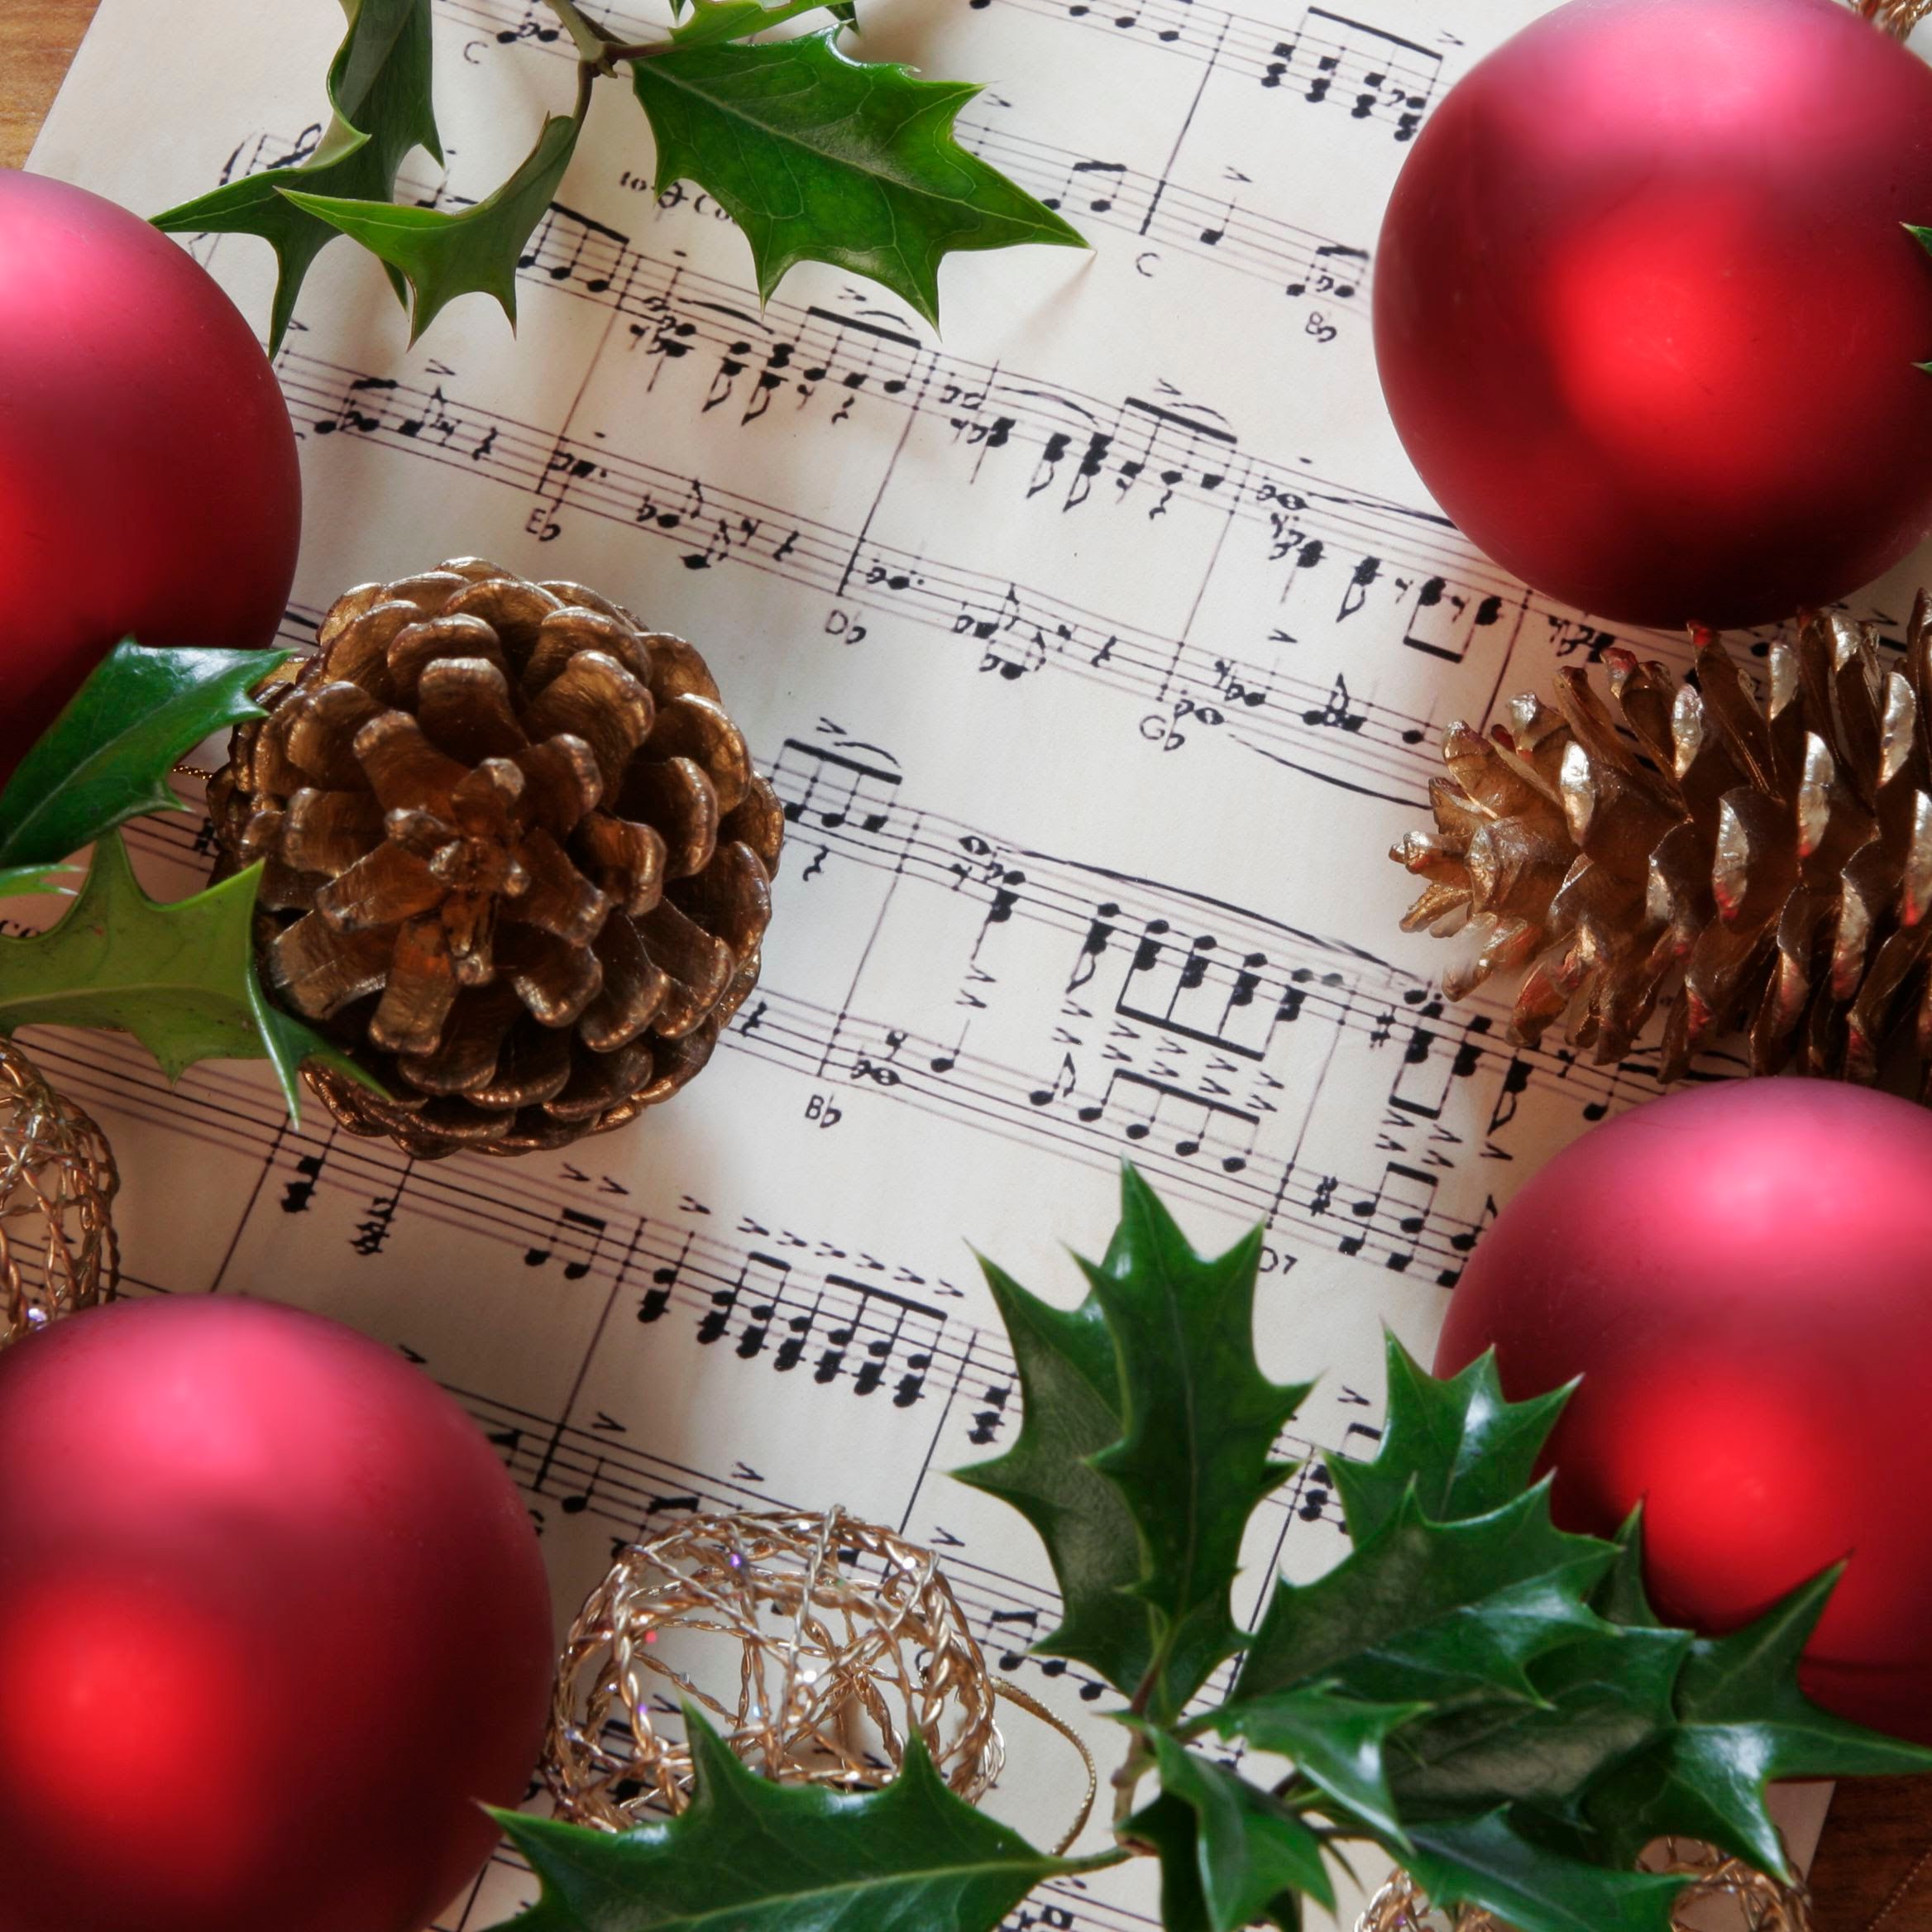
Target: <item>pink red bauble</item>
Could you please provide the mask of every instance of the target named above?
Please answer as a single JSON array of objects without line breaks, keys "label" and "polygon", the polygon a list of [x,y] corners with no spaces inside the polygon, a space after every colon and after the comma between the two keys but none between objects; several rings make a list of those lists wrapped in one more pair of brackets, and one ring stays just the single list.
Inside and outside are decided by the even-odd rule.
[{"label": "pink red bauble", "polygon": [[73,1316],[0,1354],[0,1932],[418,1932],[483,1861],[495,1833],[477,1802],[519,1802],[541,1747],[553,1657],[548,1595],[538,1542],[513,1485],[471,1418],[432,1382],[393,1353],[318,1316],[227,1296],[123,1304]]},{"label": "pink red bauble", "polygon": [[1566,1526],[1609,1534],[1643,1502],[1648,1576],[1657,1609],[1671,1619],[1714,1633],[1736,1627],[1834,1562],[1850,1561],[1809,1649],[1801,1681],[1818,1701],[1867,1724],[1932,1743],[1932,1112],[1860,1088],[1765,1078],[1667,1096],[1600,1126],[1542,1168],[1480,1240],[1451,1301],[1435,1366],[1452,1372],[1494,1344],[1505,1391],[1517,1400],[1583,1377],[1552,1439],[1557,1516]]},{"label": "pink red bauble", "polygon": [[1837,0],[1572,0],[1531,25],[1473,69],[1434,110],[1397,182],[1375,261],[1375,328],[1380,375],[1397,430],[1426,486],[1472,542],[1533,586],[1603,618],[1648,625],[1754,624],[1839,598],[1887,569],[1932,529],[1932,377],[1914,366],[1932,359],[1932,261],[1901,224],[1932,224],[1932,68]]},{"label": "pink red bauble", "polygon": [[300,528],[300,483],[294,437],[274,373],[248,325],[213,280],[176,244],[117,204],[50,178],[0,170],[0,781],[111,646],[128,634],[146,644],[260,648],[273,642],[293,579]]}]

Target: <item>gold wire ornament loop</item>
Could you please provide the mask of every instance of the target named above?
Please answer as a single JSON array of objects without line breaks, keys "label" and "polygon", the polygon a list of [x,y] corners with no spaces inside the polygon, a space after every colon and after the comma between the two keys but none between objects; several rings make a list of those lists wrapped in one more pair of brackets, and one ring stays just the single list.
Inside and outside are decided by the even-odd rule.
[{"label": "gold wire ornament loop", "polygon": [[739,1757],[768,1777],[850,1791],[878,1788],[896,1775],[914,1731],[922,1738],[941,1778],[960,1798],[976,1803],[1003,1769],[1006,1748],[995,1715],[1002,1695],[1074,1743],[1088,1767],[1088,1796],[1071,1839],[1083,1825],[1098,1784],[1092,1757],[1075,1734],[1026,1693],[996,1684],[936,1557],[897,1534],[834,1510],[696,1516],[623,1552],[578,1615],[562,1651],[543,1770],[561,1815],[574,1822],[619,1832],[688,1804],[693,1774],[688,1743],[660,1728],[679,1696],[702,1709]]},{"label": "gold wire ornament loop", "polygon": [[1932,0],[1851,0],[1858,12],[1874,25],[1902,41],[1932,13]]},{"label": "gold wire ornament loop", "polygon": [[[1647,1872],[1687,1876],[1692,1879],[1673,1907],[1672,1924],[1680,1932],[1812,1932],[1809,1896],[1801,1886],[1786,1884],[1704,1843],[1665,1838],[1651,1845],[1638,1862]],[[1397,1870],[1375,1894],[1357,1920],[1356,1932],[1509,1932],[1503,1923],[1480,1908],[1466,1907],[1453,1914],[1432,1906],[1407,1871]]]},{"label": "gold wire ornament loop", "polygon": [[1055,1844],[1052,1855],[1057,1858],[1067,1852],[1085,1828],[1097,1799],[1098,1788],[1097,1764],[1085,1742],[1074,1729],[1028,1693],[1012,1685],[997,1681],[994,1686],[995,1695],[1007,1700],[1058,1734],[1078,1753],[1086,1772],[1086,1791],[1073,1824]]},{"label": "gold wire ornament loop", "polygon": [[0,1347],[12,1342],[49,1321],[112,1298],[118,1280],[118,1251],[110,1208],[119,1180],[110,1146],[91,1117],[55,1092],[31,1059],[11,1040],[0,1035]]}]

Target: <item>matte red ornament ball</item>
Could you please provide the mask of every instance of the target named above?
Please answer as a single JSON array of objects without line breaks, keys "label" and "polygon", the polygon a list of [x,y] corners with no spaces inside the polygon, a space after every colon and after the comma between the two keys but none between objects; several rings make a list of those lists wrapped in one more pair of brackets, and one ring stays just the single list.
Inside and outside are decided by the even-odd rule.
[{"label": "matte red ornament ball", "polygon": [[0,777],[2,781],[108,649],[126,634],[149,645],[261,648],[273,643],[293,580],[302,520],[296,440],[273,371],[249,326],[217,283],[179,246],[114,203],[52,178],[0,170]]},{"label": "matte red ornament ball", "polygon": [[1583,1377],[1551,1441],[1556,1516],[1566,1527],[1609,1534],[1643,1502],[1648,1578],[1657,1609],[1671,1619],[1714,1633],[1736,1628],[1834,1562],[1850,1561],[1808,1649],[1800,1681],[1820,1703],[1874,1726],[1932,1743],[1932,1112],[1893,1098],[1838,1083],[1764,1078],[1669,1095],[1604,1123],[1547,1162],[1481,1237],[1451,1303],[1435,1366],[1449,1374],[1494,1345],[1505,1391],[1516,1400]]},{"label": "matte red ornament ball", "polygon": [[1932,225],[1932,67],[1838,0],[1571,0],[1509,40],[1453,87],[1426,122],[1389,202],[1375,261],[1374,315],[1378,370],[1396,428],[1425,485],[1473,543],[1536,588],[1609,620],[1660,626],[1749,624],[1833,601],[1882,574],[1932,531],[1932,377],[1914,366],[1932,359],[1932,261],[1901,224]]},{"label": "matte red ornament ball", "polygon": [[0,1932],[418,1932],[481,1863],[496,1834],[476,1801],[519,1802],[540,1749],[553,1660],[549,1600],[539,1547],[514,1487],[472,1420],[429,1379],[376,1342],[308,1313],[225,1295],[123,1304],[69,1317],[0,1357]]}]

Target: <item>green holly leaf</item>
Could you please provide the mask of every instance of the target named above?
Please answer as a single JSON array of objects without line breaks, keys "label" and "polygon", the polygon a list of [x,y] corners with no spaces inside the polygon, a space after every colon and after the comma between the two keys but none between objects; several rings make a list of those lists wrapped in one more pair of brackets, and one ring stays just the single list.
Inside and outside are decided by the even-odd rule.
[{"label": "green holly leaf", "polygon": [[1051,1308],[989,1262],[982,1265],[1014,1351],[1024,1404],[1020,1433],[1004,1455],[957,1472],[958,1480],[1007,1501],[1027,1518],[1045,1546],[1063,1598],[1062,1621],[1035,1649],[1084,1662],[1130,1698],[1154,1662],[1154,1626],[1150,1607],[1126,1594],[1141,1578],[1141,1557],[1133,1518],[1117,1486],[1091,1467],[1090,1458],[1119,1439],[1122,1432],[1120,1380],[1113,1339],[1093,1294],[1070,1312]]},{"label": "green holly leaf", "polygon": [[1518,1404],[1504,1399],[1492,1350],[1451,1379],[1440,1380],[1423,1371],[1393,1333],[1386,1335],[1387,1408],[1383,1436],[1376,1457],[1365,1463],[1333,1456],[1327,1462],[1354,1540],[1364,1542],[1394,1514],[1413,1480],[1423,1514],[1437,1523],[1484,1515],[1518,1495],[1529,1483],[1536,1461],[1575,1384]]},{"label": "green holly leaf", "polygon": [[1842,1570],[1842,1565],[1800,1587],[1755,1623],[1728,1637],[1696,1639],[1690,1646],[1676,1689],[1676,1725],[1667,1735],[1593,1786],[1586,1809],[1615,1858],[1625,1860],[1656,1835],[1678,1834],[1705,1839],[1777,1877],[1789,1876],[1781,1840],[1764,1802],[1766,1786],[1780,1778],[1921,1772],[1932,1769],[1932,1750],[1880,1735],[1826,1712],[1805,1698],[1797,1681],[1797,1663]]},{"label": "green holly leaf", "polygon": [[165,780],[181,756],[213,732],[262,713],[248,693],[288,660],[290,652],[145,648],[129,638],[115,646],[17,766],[0,799],[0,892],[34,889],[7,882],[7,872],[42,872],[137,815],[183,808]]},{"label": "green holly leaf", "polygon": [[141,891],[117,834],[100,840],[83,888],[60,921],[45,932],[22,938],[0,938],[0,1033],[37,1023],[110,1028],[131,1033],[147,1048],[171,1083],[191,1065],[211,1058],[269,1058],[292,1114],[299,1118],[299,1069],[304,1059],[316,1058],[366,1085],[376,1085],[353,1061],[297,1020],[267,1006],[255,970],[251,929],[261,867],[253,868],[187,900],[164,905]]},{"label": "green holly leaf", "polygon": [[669,41],[679,46],[705,45],[742,39],[811,12],[825,11],[851,24],[847,14],[841,13],[837,0],[691,0],[690,17],[672,30]]},{"label": "green holly leaf", "polygon": [[1212,1932],[1202,1876],[1199,1853],[1199,1819],[1194,1810],[1179,1798],[1164,1791],[1128,1818],[1120,1828],[1120,1835],[1151,1848],[1160,1867],[1160,1923],[1164,1932]]},{"label": "green holly leaf", "polygon": [[1200,1258],[1138,1171],[1122,1168],[1122,1219],[1103,1264],[1081,1263],[1117,1345],[1121,1380],[1122,1437],[1093,1457],[1093,1467],[1117,1484],[1138,1530],[1142,1575],[1132,1590],[1156,1612],[1157,1643],[1150,1685],[1138,1708],[1158,1719],[1174,1718],[1215,1667],[1245,1641],[1231,1615],[1231,1591],[1246,1525],[1255,1506],[1294,1470],[1272,1454],[1280,1433],[1307,1395],[1308,1385],[1278,1385],[1262,1375],[1254,1353],[1254,1295],[1265,1231],[1258,1227],[1219,1258]]},{"label": "green holly leaf", "polygon": [[[285,188],[361,201],[392,199],[399,165],[414,147],[422,146],[441,164],[442,156],[432,101],[432,0],[342,0],[349,26],[329,70],[328,86],[332,116],[330,127],[313,154],[303,164],[238,179],[154,218],[163,231],[251,232],[268,240],[277,256],[279,275],[271,315],[270,352],[283,342],[303,280],[317,254],[339,231],[280,192]],[[399,299],[403,288],[392,270]]]},{"label": "green holly leaf", "polygon": [[696,1776],[691,1805],[681,1816],[617,1835],[505,1812],[499,1821],[543,1883],[543,1896],[505,1932],[820,1932],[992,1931],[1035,1883],[1064,1872],[1091,1867],[1045,1855],[947,1790],[916,1730],[909,1737],[903,1768],[882,1791],[856,1795],[767,1781],[741,1763],[691,1705],[684,1708]]},{"label": "green holly leaf", "polygon": [[1404,1830],[1389,1781],[1384,1748],[1392,1733],[1433,1709],[1427,1703],[1378,1704],[1340,1695],[1322,1685],[1295,1686],[1220,1707],[1207,1719],[1212,1729],[1225,1738],[1242,1738],[1258,1748],[1293,1759],[1303,1777],[1322,1791],[1335,1809],[1361,1828],[1379,1836],[1400,1854],[1404,1847]]},{"label": "green holly leaf", "polygon": [[748,237],[761,297],[768,299],[788,270],[804,260],[819,260],[878,280],[936,327],[939,263],[948,252],[1035,243],[1084,246],[1069,225],[956,142],[954,117],[980,89],[970,84],[923,81],[902,65],[854,63],[836,49],[837,26],[776,43],[679,45],[632,63],[634,89],[658,142],[657,189],[689,179],[713,196]]},{"label": "green holly leaf", "polygon": [[1211,1932],[1234,1932],[1270,1913],[1282,1894],[1307,1894],[1333,1910],[1333,1886],[1323,1863],[1321,1839],[1292,1810],[1227,1767],[1190,1751],[1165,1733],[1148,1731],[1164,1795],[1185,1804],[1196,1817],[1193,1852]]},{"label": "green holly leaf", "polygon": [[1410,1870],[1432,1901],[1444,1906],[1481,1906],[1518,1932],[1671,1932],[1671,1906],[1687,1882],[1681,1877],[1603,1867],[1563,1855],[1532,1836],[1529,1823],[1509,1810],[1495,1810],[1475,1818],[1448,1819],[1413,1825]]},{"label": "green holly leaf", "polygon": [[27,865],[0,868],[0,897],[33,895],[62,890],[67,879],[78,874],[80,868]]},{"label": "green holly leaf", "polygon": [[1527,1672],[1532,1661],[1604,1625],[1585,1600],[1616,1558],[1614,1545],[1557,1531],[1550,1518],[1547,1480],[1486,1516],[1444,1524],[1426,1519],[1410,1490],[1394,1518],[1323,1577],[1300,1587],[1280,1579],[1234,1686],[1236,1703],[1300,1682],[1326,1681],[1366,1701],[1454,1703],[1499,1699],[1535,1705],[1540,1696]]},{"label": "green holly leaf", "polygon": [[1643,1576],[1643,1505],[1640,1501],[1617,1533],[1618,1557],[1592,1598],[1592,1607],[1601,1615],[1615,1624],[1647,1628],[1662,1627],[1650,1602]]},{"label": "green holly leaf", "polygon": [[1528,1675],[1542,1702],[1495,1701],[1456,1706],[1407,1725],[1392,1739],[1386,1761],[1393,1795],[1404,1818],[1471,1815],[1517,1801],[1561,1815],[1570,1812],[1591,1781],[1669,1732],[1676,1720],[1672,1692],[1693,1639],[1689,1631],[1604,1626],[1534,1662]]},{"label": "green holly leaf", "polygon": [[485,293],[498,300],[514,327],[516,318],[516,271],[524,246],[548,208],[571,157],[581,126],[581,117],[548,117],[535,146],[509,179],[488,198],[459,213],[391,203],[386,200],[342,198],[284,188],[283,196],[301,210],[356,241],[404,278],[414,296],[411,340],[414,343],[447,304],[464,294]]}]

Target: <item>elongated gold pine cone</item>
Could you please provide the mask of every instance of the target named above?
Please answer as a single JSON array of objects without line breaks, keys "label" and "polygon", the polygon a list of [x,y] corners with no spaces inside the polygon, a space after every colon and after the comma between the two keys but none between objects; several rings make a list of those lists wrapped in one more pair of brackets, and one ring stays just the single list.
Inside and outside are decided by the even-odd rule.
[{"label": "elongated gold pine cone", "polygon": [[317,653],[232,739],[229,763],[209,786],[210,811],[228,863],[265,863],[257,943],[271,997],[328,1031],[387,1086],[389,1102],[321,1068],[308,1077],[343,1125],[433,1157],[470,1146],[505,1154],[556,1146],[628,1121],[692,1078],[757,978],[783,820],[699,653],[681,638],[647,631],[623,608],[574,583],[531,583],[484,561],[464,558],[401,581],[351,590],[328,613]]},{"label": "elongated gold pine cone", "polygon": [[1405,930],[1471,931],[1471,954],[1443,978],[1450,997],[1461,997],[1494,973],[1527,967],[1512,1016],[1514,1031],[1532,1043],[1564,1016],[1570,1044],[1604,1063],[1622,1059],[1658,1006],[1666,1006],[1659,1078],[1680,1079],[1698,1050],[1743,1029],[1755,1073],[1796,1069],[1862,1082],[1878,1078],[1882,1057],[1911,1068],[1924,1093],[1932,1050],[1932,634],[1921,595],[1901,662],[1882,662],[1875,629],[1837,615],[1813,618],[1769,648],[1766,695],[1759,697],[1716,638],[1700,634],[1690,682],[1619,649],[1606,652],[1609,702],[1574,667],[1558,672],[1553,708],[1524,695],[1485,739],[1460,723],[1446,734],[1447,777],[1432,782],[1435,830],[1409,834],[1390,854],[1427,882],[1403,922]]}]

